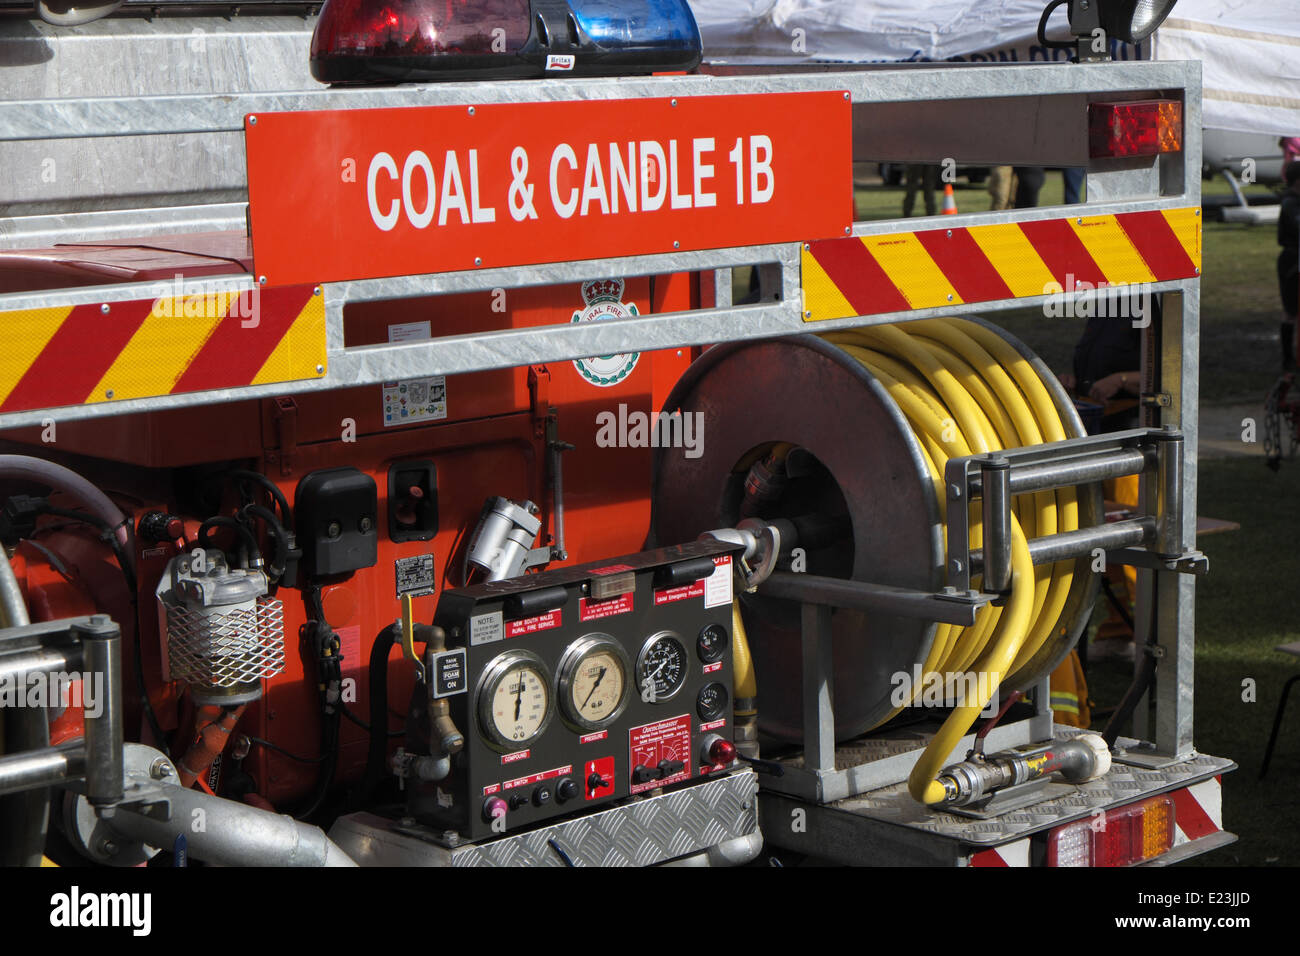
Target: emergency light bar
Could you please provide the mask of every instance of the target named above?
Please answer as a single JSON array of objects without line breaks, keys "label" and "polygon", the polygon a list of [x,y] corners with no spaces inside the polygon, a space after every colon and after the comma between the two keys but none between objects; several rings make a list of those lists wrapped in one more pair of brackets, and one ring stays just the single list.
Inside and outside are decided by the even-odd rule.
[{"label": "emergency light bar", "polygon": [[548,75],[606,76],[692,70],[701,62],[702,46],[698,28],[686,0],[389,0],[326,0],[311,40],[311,74],[321,82],[343,84],[542,77]]}]

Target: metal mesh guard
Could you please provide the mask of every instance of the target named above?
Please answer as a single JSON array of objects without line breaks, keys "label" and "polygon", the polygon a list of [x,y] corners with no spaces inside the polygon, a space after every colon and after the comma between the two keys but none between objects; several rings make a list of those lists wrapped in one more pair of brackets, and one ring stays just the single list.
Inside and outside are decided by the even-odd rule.
[{"label": "metal mesh guard", "polygon": [[239,609],[222,612],[195,610],[173,605],[167,608],[169,668],[173,679],[215,688],[226,688],[281,673],[285,666],[285,654],[283,624],[283,604],[279,599],[265,597],[258,600],[257,610]]}]

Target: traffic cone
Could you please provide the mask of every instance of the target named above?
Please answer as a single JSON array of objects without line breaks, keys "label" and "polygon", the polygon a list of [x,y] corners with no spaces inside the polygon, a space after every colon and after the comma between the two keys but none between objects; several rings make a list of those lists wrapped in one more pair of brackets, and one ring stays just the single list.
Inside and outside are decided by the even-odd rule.
[{"label": "traffic cone", "polygon": [[954,191],[952,183],[946,183],[944,189],[944,195],[941,213],[945,215],[957,214],[958,210],[955,200]]}]

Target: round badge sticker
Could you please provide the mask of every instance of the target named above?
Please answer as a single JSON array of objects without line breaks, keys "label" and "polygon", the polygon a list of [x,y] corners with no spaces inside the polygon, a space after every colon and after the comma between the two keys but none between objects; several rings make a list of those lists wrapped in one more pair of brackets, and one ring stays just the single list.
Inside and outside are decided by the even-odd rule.
[{"label": "round badge sticker", "polygon": [[[640,316],[636,304],[621,302],[625,283],[617,279],[587,281],[582,287],[582,295],[587,307],[572,315],[572,322],[589,322]],[[623,353],[614,355],[592,357],[575,360],[573,364],[578,373],[591,384],[601,387],[610,387],[624,380],[635,368],[639,360],[639,353]]]}]

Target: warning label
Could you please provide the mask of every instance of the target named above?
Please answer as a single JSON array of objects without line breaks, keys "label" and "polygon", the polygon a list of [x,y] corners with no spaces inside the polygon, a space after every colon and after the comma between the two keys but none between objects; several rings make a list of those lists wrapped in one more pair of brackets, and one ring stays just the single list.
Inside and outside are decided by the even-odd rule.
[{"label": "warning label", "polygon": [[562,622],[562,612],[558,608],[545,614],[509,622],[505,626],[507,639],[560,627]]},{"label": "warning label", "polygon": [[663,775],[640,783],[633,781],[630,788],[632,794],[686,780],[691,776],[690,715],[681,715],[629,730],[630,763],[633,768],[642,767]]},{"label": "warning label", "polygon": [[395,563],[396,587],[397,596],[407,593],[416,596],[433,593],[435,585],[434,556],[431,552],[397,559]]},{"label": "warning label", "polygon": [[711,608],[717,606],[730,604],[733,598],[732,593],[731,555],[726,555],[714,558],[715,570],[713,574],[704,581],[705,589],[705,608]]},{"label": "warning label", "polygon": [[579,599],[580,621],[587,621],[610,617],[632,611],[634,593],[628,593],[612,599],[603,601],[595,601],[585,598]]},{"label": "warning label", "polygon": [[444,376],[430,377],[383,384],[384,427],[391,427],[447,418],[446,385]]}]

